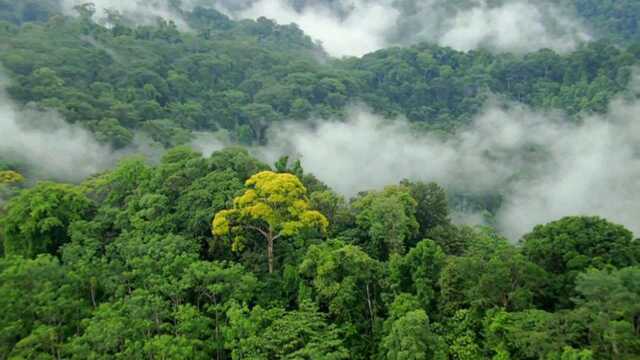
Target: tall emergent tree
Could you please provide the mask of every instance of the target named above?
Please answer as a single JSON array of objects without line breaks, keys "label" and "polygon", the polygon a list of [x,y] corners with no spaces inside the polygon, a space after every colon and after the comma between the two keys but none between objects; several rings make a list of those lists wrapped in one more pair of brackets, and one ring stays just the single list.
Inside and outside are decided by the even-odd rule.
[{"label": "tall emergent tree", "polygon": [[216,236],[232,236],[232,251],[240,251],[245,243],[247,231],[254,231],[261,235],[266,241],[269,273],[273,272],[274,257],[273,252],[274,242],[284,236],[293,236],[307,229],[315,229],[325,234],[329,222],[320,212],[311,210],[306,189],[298,178],[294,175],[286,173],[276,173],[269,171],[263,171],[251,177],[245,184],[248,189],[240,196],[234,199],[234,205],[232,209],[224,210],[217,213],[213,221],[212,233]]},{"label": "tall emergent tree", "polygon": [[24,177],[20,174],[14,171],[8,170],[6,171],[0,171],[0,185],[5,184],[13,184],[20,183],[24,181]]}]

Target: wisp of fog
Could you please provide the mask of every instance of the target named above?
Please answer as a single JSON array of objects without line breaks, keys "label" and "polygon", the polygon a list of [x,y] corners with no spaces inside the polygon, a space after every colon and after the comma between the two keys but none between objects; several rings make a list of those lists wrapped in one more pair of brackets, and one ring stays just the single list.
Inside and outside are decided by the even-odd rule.
[{"label": "wisp of fog", "polygon": [[[147,24],[160,17],[172,20],[184,31],[188,28],[180,11],[191,11],[195,6],[213,7],[235,19],[255,19],[259,17],[267,17],[281,24],[295,23],[311,37],[321,43],[329,54],[335,56],[359,56],[390,46],[409,45],[424,41],[465,51],[479,48],[520,53],[548,48],[561,52],[573,51],[578,44],[591,38],[590,33],[571,11],[546,0],[537,1],[515,0],[492,1],[484,0],[466,0],[455,2],[444,0],[214,0],[182,0],[178,9],[167,0],[94,0],[97,19],[104,18],[108,9],[116,10],[132,21]],[[86,2],[85,0],[62,0],[68,14],[74,14],[73,7]]]},{"label": "wisp of fog", "polygon": [[79,127],[68,124],[52,111],[40,111],[32,109],[20,109],[8,99],[4,91],[0,90],[0,133],[2,137],[0,144],[0,156],[4,155],[11,158],[20,160],[29,166],[33,166],[35,171],[53,179],[80,180],[102,169],[107,169],[112,162],[109,156],[112,152],[109,147],[99,144],[90,132]]},{"label": "wisp of fog", "polygon": [[[352,108],[347,122],[286,123],[272,129],[268,147],[260,149],[263,159],[272,161],[283,153],[301,157],[304,167],[341,193],[351,196],[360,191],[395,183],[404,178],[438,182],[451,191],[474,193],[499,192],[505,200],[497,215],[497,224],[505,234],[515,239],[536,225],[568,215],[599,215],[621,223],[640,234],[640,145],[640,129],[634,115],[640,112],[640,102],[616,100],[605,115],[587,117],[577,124],[559,114],[537,112],[520,105],[490,102],[469,127],[446,139],[432,135],[417,136],[410,124],[402,120],[386,120],[360,107]],[[336,0],[329,1],[248,0],[186,0],[182,2],[183,11],[198,6],[213,6],[235,18],[270,17],[282,23],[295,22],[335,56],[359,55],[385,47],[427,41],[463,50],[481,47],[501,51],[525,52],[542,48],[569,51],[590,37],[589,32],[569,11],[547,1],[505,0],[501,1],[467,0],[453,3],[445,0]],[[97,142],[88,130],[65,123],[56,113],[20,109],[0,92],[0,130],[3,135],[0,154],[17,154],[53,179],[78,180],[110,166],[123,154]],[[104,9],[115,9],[124,13],[170,18],[180,24],[180,16],[167,0],[142,1],[96,0],[97,16],[104,16]],[[206,134],[198,134],[194,145],[206,152],[219,149],[223,142]],[[64,0],[67,10],[84,1]]]},{"label": "wisp of fog", "polygon": [[284,24],[295,23],[313,38],[319,40],[330,54],[336,56],[359,56],[386,47],[397,45],[409,45],[422,41],[426,41],[464,51],[482,47],[498,51],[507,51],[521,53],[547,48],[562,52],[572,51],[580,42],[591,38],[588,32],[568,11],[546,1],[535,2],[519,0],[492,2],[485,0],[469,0],[455,3],[445,0],[345,0],[323,1],[257,0],[243,2],[244,6],[228,5],[232,1],[217,1],[217,8],[235,18],[255,18],[263,16]]},{"label": "wisp of fog", "polygon": [[521,105],[490,104],[465,130],[445,139],[432,135],[416,135],[409,123],[401,120],[388,121],[361,108],[353,108],[346,122],[320,122],[304,125],[290,123],[279,126],[271,132],[270,146],[262,150],[264,158],[272,160],[284,153],[300,158],[304,168],[341,193],[350,197],[360,191],[378,188],[407,179],[438,182],[450,191],[479,194],[498,191],[505,199],[497,214],[497,226],[508,237],[516,239],[536,225],[570,215],[598,215],[626,225],[636,233],[640,233],[640,124],[635,118],[640,111],[640,103],[617,100],[611,104],[611,111],[603,116],[591,116],[577,124],[559,114],[535,112]]},{"label": "wisp of fog", "polygon": [[136,134],[133,144],[124,149],[114,150],[109,146],[98,142],[91,132],[77,125],[67,123],[60,115],[53,111],[36,109],[30,106],[21,107],[11,101],[2,87],[0,87],[0,132],[2,139],[0,143],[0,158],[4,157],[18,161],[22,165],[32,178],[74,182],[78,182],[89,176],[110,168],[114,166],[120,158],[135,153],[143,154],[152,160],[158,158],[160,153],[160,147],[142,134]]}]

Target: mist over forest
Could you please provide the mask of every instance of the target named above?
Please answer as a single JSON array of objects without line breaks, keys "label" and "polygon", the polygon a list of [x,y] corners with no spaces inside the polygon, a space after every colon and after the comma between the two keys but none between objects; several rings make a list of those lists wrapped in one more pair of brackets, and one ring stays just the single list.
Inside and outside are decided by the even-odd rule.
[{"label": "mist over forest", "polygon": [[453,0],[0,0],[0,359],[139,359],[543,359],[548,360],[637,359],[640,352],[640,133],[640,3],[634,0]]}]

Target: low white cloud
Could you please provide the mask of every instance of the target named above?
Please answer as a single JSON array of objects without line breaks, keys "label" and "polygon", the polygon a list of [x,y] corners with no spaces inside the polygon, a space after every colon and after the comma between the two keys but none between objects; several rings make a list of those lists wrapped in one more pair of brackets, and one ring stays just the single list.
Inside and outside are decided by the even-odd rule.
[{"label": "low white cloud", "polygon": [[498,229],[514,240],[537,225],[569,215],[598,215],[623,224],[640,234],[640,138],[640,125],[636,114],[640,113],[640,103],[619,101],[612,104],[610,112],[605,116],[593,116],[578,124],[558,114],[535,112],[523,106],[513,105],[507,107],[492,103],[476,118],[470,127],[447,139],[426,135],[418,136],[407,122],[401,120],[389,121],[360,108],[353,109],[346,122],[320,122],[304,125],[289,123],[273,129],[269,147],[262,149],[263,157],[271,161],[283,153],[300,157],[304,168],[341,193],[351,196],[361,191],[396,183],[405,178],[438,182],[450,190],[470,194],[501,193],[505,200],[497,215]]},{"label": "low white cloud", "polygon": [[228,146],[232,144],[227,133],[223,130],[214,133],[208,132],[197,132],[193,133],[193,139],[190,143],[189,146],[203,154],[204,156],[208,156],[215,152],[223,149]]},{"label": "low white cloud", "polygon": [[501,51],[508,51],[521,53],[544,48],[549,48],[561,52],[573,51],[579,42],[589,40],[590,37],[577,21],[573,20],[548,4],[538,5],[532,2],[516,1],[510,2],[498,7],[489,7],[485,1],[480,1],[476,6],[464,11],[458,11],[452,18],[443,20],[443,30],[438,38],[424,33],[424,38],[456,49],[465,51],[484,47]]},{"label": "low white cloud", "polygon": [[[334,56],[359,56],[387,47],[399,45],[409,45],[425,41],[466,51],[479,48],[520,53],[548,48],[561,52],[572,51],[580,43],[592,38],[586,28],[569,9],[547,0],[538,1],[514,0],[491,1],[485,0],[464,0],[456,2],[445,0],[182,0],[179,8],[169,0],[93,0],[96,10],[95,19],[104,19],[108,9],[116,10],[131,21],[143,24],[153,23],[158,17],[173,20],[181,30],[189,30],[182,13],[193,10],[196,6],[213,7],[235,19],[256,19],[260,17],[270,18],[281,24],[295,23],[310,36],[321,43],[328,53]],[[62,0],[67,14],[74,14],[73,6],[84,4],[87,0]]]},{"label": "low white cloud", "polygon": [[79,180],[109,166],[110,160],[105,158],[105,154],[113,153],[107,146],[100,145],[89,132],[81,128],[69,125],[52,112],[42,112],[34,110],[19,110],[4,97],[0,101],[0,133],[2,137],[0,144],[0,155],[10,158],[19,159],[34,167],[52,178],[61,179]]},{"label": "low white cloud", "polygon": [[509,234],[520,234],[536,225],[567,215],[599,215],[627,226],[637,234],[640,232],[640,142],[639,103],[625,103],[617,102],[612,104],[612,111],[605,117],[593,117],[586,119],[583,124],[566,126],[552,126],[547,128],[547,133],[539,137],[538,141],[551,156],[544,162],[544,171],[534,176],[521,179],[510,187],[506,203],[499,213],[500,226]]},{"label": "low white cloud", "polygon": [[446,0],[348,0],[320,1],[256,0],[230,5],[227,1],[216,2],[218,9],[236,18],[255,18],[263,16],[284,24],[295,23],[314,39],[320,40],[327,51],[333,56],[358,56],[393,45],[407,45],[425,41],[465,51],[480,48],[521,53],[546,48],[550,48],[560,52],[571,51],[581,42],[590,39],[589,31],[566,10],[546,1],[534,2],[519,0],[507,0],[496,3],[483,0],[469,0],[454,4]]},{"label": "low white cloud", "polygon": [[67,123],[56,112],[39,110],[31,107],[20,107],[9,99],[4,91],[0,88],[0,158],[10,159],[23,164],[34,178],[76,182],[84,179],[89,176],[110,168],[114,166],[118,159],[129,154],[136,153],[146,154],[151,160],[159,157],[160,148],[144,135],[138,134],[132,145],[124,149],[116,151],[109,146],[99,143],[91,132],[77,125]]},{"label": "low white cloud", "polygon": [[282,24],[296,23],[299,27],[314,39],[319,41],[328,53],[335,56],[343,56],[362,55],[382,48],[388,45],[385,39],[386,34],[400,18],[400,12],[384,2],[369,2],[362,0],[355,0],[349,5],[350,10],[342,16],[337,15],[335,9],[321,3],[309,5],[300,10],[295,10],[287,1],[279,0],[260,0],[248,8],[235,13],[237,17],[254,19],[262,16],[273,19]]}]

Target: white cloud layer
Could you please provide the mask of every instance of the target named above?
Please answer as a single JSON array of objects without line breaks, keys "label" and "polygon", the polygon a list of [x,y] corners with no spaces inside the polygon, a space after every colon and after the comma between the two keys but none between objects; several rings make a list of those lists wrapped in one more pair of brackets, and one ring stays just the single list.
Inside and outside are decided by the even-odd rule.
[{"label": "white cloud layer", "polygon": [[320,41],[327,52],[334,56],[359,56],[382,48],[388,45],[385,39],[386,34],[400,18],[400,14],[397,10],[382,2],[374,3],[358,0],[352,2],[353,10],[340,18],[331,7],[319,4],[306,7],[301,11],[297,11],[286,0],[262,0],[255,3],[250,7],[237,13],[237,17],[254,19],[262,16],[273,19],[282,24],[296,23],[299,27],[314,39]]},{"label": "white cloud layer", "polygon": [[98,144],[94,137],[86,130],[68,124],[51,112],[41,112],[33,110],[20,111],[3,96],[0,100],[0,133],[2,137],[0,144],[0,155],[20,159],[30,165],[36,165],[37,171],[45,173],[53,178],[62,179],[79,180],[109,166],[109,160],[107,154],[113,153],[108,147]]},{"label": "white cloud layer", "polygon": [[521,106],[504,107],[493,104],[477,117],[469,128],[446,140],[431,136],[416,136],[408,123],[399,120],[390,122],[361,109],[353,109],[347,122],[319,122],[313,125],[286,124],[272,131],[271,146],[263,150],[265,158],[272,160],[284,153],[299,156],[306,171],[313,173],[339,192],[349,196],[360,191],[395,183],[405,178],[438,182],[450,190],[479,194],[489,191],[500,192],[506,199],[497,216],[499,229],[514,240],[537,225],[569,215],[598,215],[626,225],[636,233],[640,233],[640,143],[639,102],[618,102],[613,103],[607,116],[592,116],[577,125],[557,114],[538,113]]},{"label": "white cloud layer", "polygon": [[[184,11],[190,11],[196,6],[213,7],[237,19],[255,19],[263,16],[284,24],[296,23],[310,36],[321,43],[330,55],[337,56],[359,56],[390,46],[414,44],[422,40],[460,50],[486,48],[495,51],[506,51],[522,53],[547,47],[560,52],[572,51],[580,42],[590,40],[589,32],[568,10],[548,1],[505,0],[499,1],[477,0],[465,0],[454,2],[447,0],[183,0],[180,7]],[[93,0],[96,6],[96,19],[104,18],[107,9],[114,9],[127,16],[130,20],[145,24],[153,22],[156,17],[171,19],[183,30],[189,29],[180,12],[170,5],[170,0]],[[74,14],[73,7],[87,0],[62,0],[67,13]]]},{"label": "white cloud layer", "polygon": [[25,165],[32,176],[39,179],[49,179],[63,181],[80,181],[91,175],[110,168],[114,166],[118,159],[133,153],[142,153],[153,159],[157,158],[160,150],[152,141],[141,135],[137,135],[133,145],[121,150],[115,151],[109,146],[99,143],[91,132],[77,125],[67,123],[56,113],[52,111],[43,111],[30,108],[21,108],[9,99],[5,92],[0,87],[0,157],[16,160]]},{"label": "white cloud layer", "polygon": [[313,38],[321,41],[326,50],[333,56],[359,56],[388,46],[412,44],[423,40],[465,51],[482,47],[497,51],[524,52],[547,48],[562,52],[574,50],[579,42],[588,40],[590,36],[583,26],[567,12],[548,2],[534,2],[519,0],[506,0],[490,6],[487,0],[468,0],[457,5],[447,0],[400,1],[386,0],[356,0],[308,1],[297,7],[289,0],[257,0],[240,6],[234,5],[231,9],[222,2],[216,3],[219,9],[237,18],[256,18],[262,16],[273,19],[283,24],[296,23]]}]

